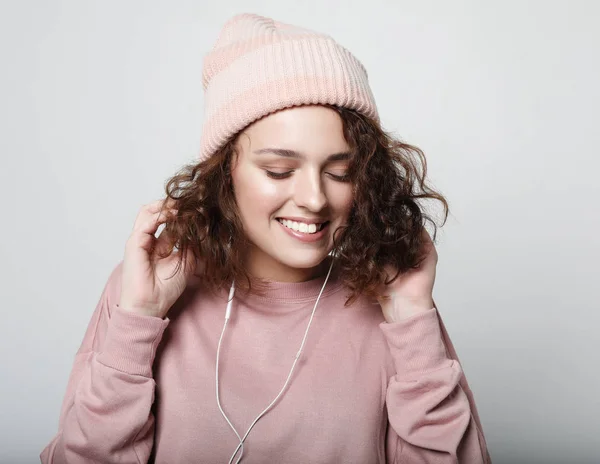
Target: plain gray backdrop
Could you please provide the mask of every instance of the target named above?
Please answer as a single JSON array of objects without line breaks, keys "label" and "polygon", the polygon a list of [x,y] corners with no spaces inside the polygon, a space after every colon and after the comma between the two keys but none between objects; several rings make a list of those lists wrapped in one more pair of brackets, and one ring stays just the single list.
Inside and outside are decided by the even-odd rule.
[{"label": "plain gray backdrop", "polygon": [[249,11],[331,34],[366,65],[385,129],[422,149],[427,156],[429,181],[450,201],[451,215],[438,236],[439,261],[434,295],[474,393],[494,463],[600,463],[595,445],[599,430],[599,239],[600,55],[599,2],[589,1],[318,1],[148,1],[32,0],[0,4],[0,127],[2,226],[0,234],[2,319],[0,333],[2,372],[0,403],[0,463],[39,462],[38,455],[57,431],[59,412],[73,358],[110,271],[120,260],[138,208],[162,196],[164,181],[198,154],[203,115],[202,60],[226,20],[233,14]]}]

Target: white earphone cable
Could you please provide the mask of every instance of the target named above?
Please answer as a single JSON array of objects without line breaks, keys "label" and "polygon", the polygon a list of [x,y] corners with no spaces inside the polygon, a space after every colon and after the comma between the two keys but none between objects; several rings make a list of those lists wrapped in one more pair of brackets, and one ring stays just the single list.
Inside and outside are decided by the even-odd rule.
[{"label": "white earphone cable", "polygon": [[[225,320],[218,344],[217,352],[216,371],[216,391],[217,403],[220,411],[223,416],[229,425],[240,441],[242,445],[242,455],[243,453],[243,442],[240,436],[235,428],[226,415],[222,407],[220,402],[219,389],[219,357],[222,339],[231,313],[231,309],[235,287],[234,283],[232,283],[229,294],[227,307],[226,312]],[[239,448],[239,445],[236,449],[236,453]]]},{"label": "white earphone cable", "polygon": [[241,452],[236,464],[239,464],[243,455],[243,444],[248,435],[253,427],[261,417],[269,411],[281,396],[285,390],[291,378],[298,360],[301,354],[306,341],[308,332],[312,323],[315,312],[319,301],[330,275],[333,265],[334,260],[332,259],[328,272],[320,292],[313,308],[300,348],[297,353],[287,378],[282,388],[276,398],[255,418],[242,439],[239,434],[226,415],[220,403],[219,388],[219,379],[218,375],[219,357],[221,344],[227,323],[230,317],[233,297],[235,289],[233,282],[230,290],[223,329],[219,341],[217,350],[216,371],[216,392],[217,402],[221,413],[240,441],[228,463],[231,464],[241,445]]}]

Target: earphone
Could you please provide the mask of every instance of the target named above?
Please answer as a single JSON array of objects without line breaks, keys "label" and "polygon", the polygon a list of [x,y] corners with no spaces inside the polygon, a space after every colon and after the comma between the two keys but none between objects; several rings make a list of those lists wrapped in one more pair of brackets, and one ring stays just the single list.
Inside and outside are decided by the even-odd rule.
[{"label": "earphone", "polygon": [[334,259],[332,259],[328,272],[320,292],[314,306],[300,347],[296,355],[289,374],[282,388],[279,393],[275,398],[256,418],[251,424],[243,438],[239,434],[225,413],[220,403],[219,388],[219,359],[221,344],[226,327],[231,315],[232,302],[235,291],[235,282],[232,283],[229,293],[225,316],[225,320],[217,348],[216,369],[216,397],[218,406],[221,413],[237,437],[240,442],[229,460],[229,464],[231,464],[241,447],[240,455],[236,463],[237,464],[241,461],[243,454],[243,444],[248,435],[253,427],[262,416],[271,409],[283,393],[291,378],[297,362],[302,352],[307,336],[310,327],[319,301],[330,275],[333,265]]}]

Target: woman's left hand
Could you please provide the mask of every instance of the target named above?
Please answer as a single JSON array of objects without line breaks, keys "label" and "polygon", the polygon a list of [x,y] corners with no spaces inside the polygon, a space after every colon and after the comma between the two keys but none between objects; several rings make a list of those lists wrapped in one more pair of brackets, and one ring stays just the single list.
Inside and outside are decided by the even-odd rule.
[{"label": "woman's left hand", "polygon": [[[383,287],[383,294],[389,296],[389,300],[378,299],[385,318],[388,323],[396,322],[434,307],[432,294],[436,273],[438,255],[432,240],[427,230],[423,227],[422,232],[424,241],[423,250],[427,255],[418,268],[410,270],[403,274],[399,275],[395,281]],[[396,274],[395,270],[388,266],[385,270],[389,279]]]}]

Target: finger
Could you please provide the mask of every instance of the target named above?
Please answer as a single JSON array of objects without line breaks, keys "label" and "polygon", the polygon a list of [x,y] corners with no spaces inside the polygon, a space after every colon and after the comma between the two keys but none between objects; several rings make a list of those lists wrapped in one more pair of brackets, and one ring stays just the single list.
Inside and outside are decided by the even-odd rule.
[{"label": "finger", "polygon": [[161,210],[159,209],[164,208],[166,209],[176,207],[176,202],[173,198],[169,197],[167,197],[158,200],[147,205],[150,208],[151,212],[155,212]]},{"label": "finger", "polygon": [[169,233],[165,227],[161,232],[157,238],[154,249],[154,255],[163,254],[167,251],[169,243],[171,238]]},{"label": "finger", "polygon": [[426,241],[431,241],[431,236],[428,231],[425,227],[422,227],[421,234]]},{"label": "finger", "polygon": [[136,234],[145,234],[152,235],[152,238],[155,238],[155,234],[160,225],[170,220],[176,214],[176,210],[168,210],[164,211],[161,211],[150,214],[142,215],[135,223],[133,233]]},{"label": "finger", "polygon": [[145,216],[156,213],[160,211],[177,207],[177,204],[175,200],[169,197],[167,197],[144,205],[139,209],[136,220]]},{"label": "finger", "polygon": [[143,219],[139,220],[127,241],[126,247],[127,253],[136,253],[136,250],[144,250],[145,253],[151,253],[156,244],[156,239],[155,234],[160,225],[168,220],[167,213],[163,212],[158,212]]},{"label": "finger", "polygon": [[133,230],[138,230],[142,222],[146,221],[146,218],[150,215],[157,213],[160,209],[159,201],[158,201],[143,205],[138,211],[133,226]]}]

